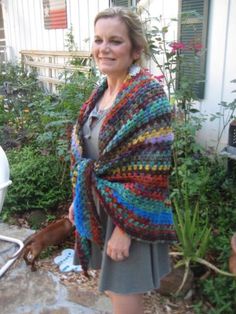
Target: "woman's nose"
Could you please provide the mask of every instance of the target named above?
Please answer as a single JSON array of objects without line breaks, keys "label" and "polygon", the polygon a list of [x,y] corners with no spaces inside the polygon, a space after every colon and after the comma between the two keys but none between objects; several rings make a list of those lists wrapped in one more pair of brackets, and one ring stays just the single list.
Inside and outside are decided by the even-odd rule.
[{"label": "woman's nose", "polygon": [[100,47],[101,50],[104,51],[109,51],[110,48],[109,43],[104,41]]}]

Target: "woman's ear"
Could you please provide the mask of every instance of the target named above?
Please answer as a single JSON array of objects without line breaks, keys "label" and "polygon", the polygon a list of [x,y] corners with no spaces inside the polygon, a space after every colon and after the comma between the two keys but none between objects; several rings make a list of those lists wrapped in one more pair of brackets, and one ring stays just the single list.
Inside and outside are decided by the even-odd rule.
[{"label": "woman's ear", "polygon": [[137,49],[133,51],[133,57],[134,61],[135,61],[139,60],[142,54],[143,50],[143,48],[137,48]]}]

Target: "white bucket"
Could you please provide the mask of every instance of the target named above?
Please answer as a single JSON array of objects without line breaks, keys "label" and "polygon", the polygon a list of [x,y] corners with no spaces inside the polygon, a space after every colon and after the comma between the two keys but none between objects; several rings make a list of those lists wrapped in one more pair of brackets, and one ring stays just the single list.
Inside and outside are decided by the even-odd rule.
[{"label": "white bucket", "polygon": [[7,187],[12,183],[10,179],[9,180],[10,174],[9,165],[7,157],[4,151],[0,145],[0,212],[1,212],[3,205],[5,197],[7,191]]},{"label": "white bucket", "polygon": [[[9,179],[10,175],[9,165],[7,157],[4,151],[0,145],[0,212],[1,212],[3,205],[8,186],[13,182]],[[1,241],[5,241],[17,244],[19,246],[17,251],[16,252],[12,258],[9,259],[0,269],[0,279],[7,270],[14,262],[17,258],[18,257],[13,257],[15,256],[17,256],[19,252],[23,249],[24,245],[24,244],[21,240],[7,236],[6,236],[0,234],[0,239]]]}]

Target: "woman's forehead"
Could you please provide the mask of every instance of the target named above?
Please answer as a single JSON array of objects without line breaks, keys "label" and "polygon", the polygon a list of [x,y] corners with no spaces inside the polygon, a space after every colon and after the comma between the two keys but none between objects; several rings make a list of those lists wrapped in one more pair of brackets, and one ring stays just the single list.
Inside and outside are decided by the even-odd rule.
[{"label": "woman's forehead", "polygon": [[101,18],[98,20],[97,21],[95,25],[95,30],[103,28],[106,28],[106,30],[112,29],[112,30],[116,29],[117,33],[124,32],[124,31],[128,33],[128,30],[126,24],[120,18],[116,16],[117,17],[111,17]]}]

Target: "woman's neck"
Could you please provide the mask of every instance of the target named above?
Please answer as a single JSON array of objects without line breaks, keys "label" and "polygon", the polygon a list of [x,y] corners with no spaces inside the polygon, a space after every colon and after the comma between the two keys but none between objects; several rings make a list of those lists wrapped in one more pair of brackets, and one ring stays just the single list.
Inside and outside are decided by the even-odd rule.
[{"label": "woman's neck", "polygon": [[121,76],[123,77],[116,78],[118,77],[113,78],[111,77],[107,77],[107,92],[106,90],[107,95],[111,97],[118,93],[118,92],[124,81],[126,77],[126,75]]},{"label": "woman's neck", "polygon": [[107,78],[107,88],[104,93],[100,100],[98,109],[101,111],[101,110],[105,110],[110,108],[113,104],[118,93],[124,80],[125,79],[116,79],[112,80],[111,78]]},{"label": "woman's neck", "polygon": [[107,88],[104,93],[100,101],[98,110],[104,110],[110,108],[114,102],[117,95],[127,75],[128,74],[124,74],[124,75],[117,77],[118,76],[110,77],[112,76],[107,76]]}]

